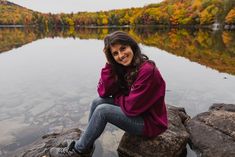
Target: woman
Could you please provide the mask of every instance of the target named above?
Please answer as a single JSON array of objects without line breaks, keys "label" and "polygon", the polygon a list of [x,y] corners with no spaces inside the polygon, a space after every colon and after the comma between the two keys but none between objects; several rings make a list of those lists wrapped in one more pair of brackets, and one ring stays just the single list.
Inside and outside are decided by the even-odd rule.
[{"label": "woman", "polygon": [[98,93],[100,97],[94,100],[91,105],[88,126],[84,133],[79,140],[71,142],[66,148],[52,148],[50,151],[51,156],[56,157],[79,156],[85,156],[91,154],[94,147],[93,146],[95,141],[103,132],[107,123],[110,123],[120,128],[130,134],[150,137],[154,137],[164,132],[167,128],[167,114],[164,100],[165,94],[165,83],[160,73],[152,60],[151,62],[146,55],[142,54],[140,48],[135,40],[126,33],[120,31],[116,31],[106,36],[104,40],[105,45],[104,50],[107,62],[101,72],[101,77],[98,84]]}]

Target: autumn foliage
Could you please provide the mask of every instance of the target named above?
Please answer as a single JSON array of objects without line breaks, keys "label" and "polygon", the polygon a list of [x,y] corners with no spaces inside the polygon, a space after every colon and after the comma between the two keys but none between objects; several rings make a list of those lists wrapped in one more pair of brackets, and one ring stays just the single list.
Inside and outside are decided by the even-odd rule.
[{"label": "autumn foliage", "polygon": [[226,17],[226,23],[229,24],[235,24],[235,7],[231,10],[230,11]]},{"label": "autumn foliage", "polygon": [[235,24],[235,0],[165,0],[158,4],[151,4],[140,8],[120,9],[107,11],[93,12],[82,12],[67,14],[62,13],[60,14],[45,14],[33,11],[6,1],[0,0],[0,25],[35,25],[45,27],[75,26],[82,26],[86,25],[93,26],[107,26],[140,25],[209,25],[214,23],[227,24]]}]

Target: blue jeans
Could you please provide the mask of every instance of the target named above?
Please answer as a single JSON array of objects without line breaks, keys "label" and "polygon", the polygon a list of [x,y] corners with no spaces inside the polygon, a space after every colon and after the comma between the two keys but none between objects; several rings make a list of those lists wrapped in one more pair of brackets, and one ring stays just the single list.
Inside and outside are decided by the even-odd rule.
[{"label": "blue jeans", "polygon": [[131,134],[137,135],[141,135],[143,134],[144,124],[144,120],[141,116],[131,117],[126,116],[118,105],[114,104],[114,102],[113,98],[102,98],[98,97],[92,102],[90,112],[89,118],[88,125],[85,131],[81,136],[79,140],[76,141],[75,148],[77,150],[80,152],[83,152],[87,150],[92,147],[96,139],[101,135],[104,130],[107,123],[110,123]]}]

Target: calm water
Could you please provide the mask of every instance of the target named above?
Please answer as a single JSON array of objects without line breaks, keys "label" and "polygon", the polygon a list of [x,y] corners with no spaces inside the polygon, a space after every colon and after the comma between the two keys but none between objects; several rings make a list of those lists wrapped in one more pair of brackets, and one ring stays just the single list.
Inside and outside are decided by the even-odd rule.
[{"label": "calm water", "polygon": [[[112,30],[103,29],[73,30],[50,32],[42,32],[36,30],[14,29],[0,29],[0,72],[0,156],[3,156],[12,151],[23,146],[31,143],[43,135],[43,134],[61,130],[66,127],[78,127],[82,129],[86,127],[89,110],[89,104],[97,95],[96,88],[101,69],[105,63],[105,59],[102,51],[103,45],[103,37]],[[138,40],[144,53],[148,55],[150,59],[155,61],[163,76],[167,84],[166,100],[167,104],[184,107],[187,113],[192,117],[201,112],[207,111],[210,105],[214,103],[235,103],[235,53],[234,55],[235,46],[230,40],[235,40],[234,36],[234,32],[215,32],[196,30],[198,31],[174,30],[151,30],[147,31],[145,27],[135,30],[126,30]],[[98,139],[96,152],[93,156],[117,156],[116,151],[119,142],[123,132],[113,126],[108,125],[104,134]],[[190,152],[187,156],[194,156]],[[223,43],[215,42],[219,40]]]}]

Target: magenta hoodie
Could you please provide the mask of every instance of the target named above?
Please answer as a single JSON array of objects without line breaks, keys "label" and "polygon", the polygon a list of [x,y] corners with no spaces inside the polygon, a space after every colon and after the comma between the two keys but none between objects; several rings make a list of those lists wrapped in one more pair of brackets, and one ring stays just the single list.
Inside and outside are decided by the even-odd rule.
[{"label": "magenta hoodie", "polygon": [[140,68],[135,81],[133,83],[130,90],[129,95],[125,95],[118,91],[117,83],[115,79],[111,74],[112,68],[111,70],[111,65],[106,63],[105,67],[101,70],[101,77],[98,84],[98,92],[100,97],[104,97],[113,96],[114,98],[114,103],[120,106],[123,112],[128,116],[142,116],[144,119],[144,135],[148,137],[153,137],[158,135],[166,130],[168,122],[167,117],[167,113],[165,104],[164,100],[165,94],[165,82],[162,77],[160,73],[154,64],[150,62],[146,61],[140,66]]}]

